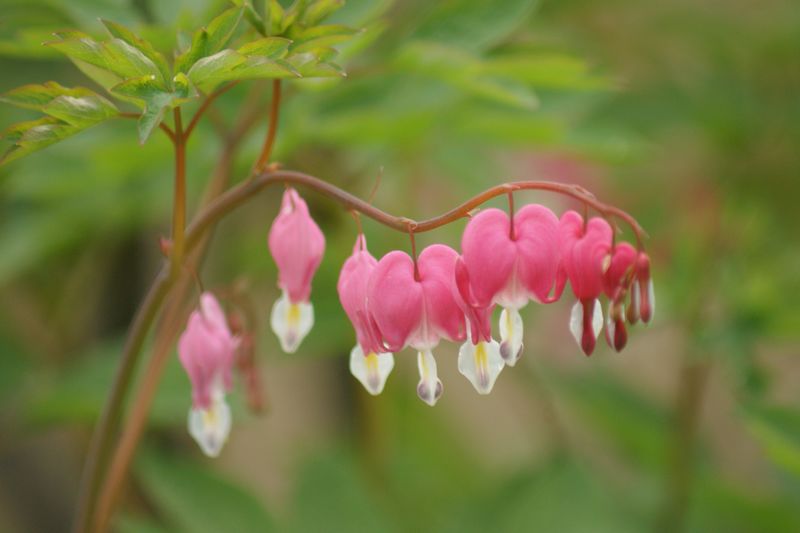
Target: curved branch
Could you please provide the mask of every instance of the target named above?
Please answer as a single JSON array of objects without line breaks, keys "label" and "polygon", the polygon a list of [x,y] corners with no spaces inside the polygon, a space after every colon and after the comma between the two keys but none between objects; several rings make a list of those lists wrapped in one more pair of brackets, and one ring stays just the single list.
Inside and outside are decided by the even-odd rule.
[{"label": "curved branch", "polygon": [[386,213],[363,200],[327,182],[313,176],[300,172],[288,170],[277,170],[259,174],[222,194],[202,212],[198,214],[194,222],[187,228],[186,245],[189,250],[209,226],[265,188],[274,183],[289,183],[304,186],[336,201],[349,210],[358,212],[392,229],[405,233],[410,229],[415,233],[427,232],[445,225],[467,216],[469,212],[491,199],[518,190],[544,190],[568,196],[578,200],[602,214],[619,218],[630,225],[641,247],[641,242],[646,233],[631,215],[615,207],[607,205],[586,194],[582,188],[572,185],[543,181],[518,181],[492,187],[445,213],[427,220],[419,221]]}]

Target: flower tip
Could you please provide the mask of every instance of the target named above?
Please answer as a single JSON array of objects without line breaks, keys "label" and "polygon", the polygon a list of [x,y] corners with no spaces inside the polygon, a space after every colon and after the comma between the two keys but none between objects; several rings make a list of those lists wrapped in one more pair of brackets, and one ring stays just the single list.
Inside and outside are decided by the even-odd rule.
[{"label": "flower tip", "polygon": [[383,390],[389,375],[394,367],[394,358],[392,353],[377,353],[371,352],[365,355],[360,345],[356,345],[351,351],[350,362],[350,369],[351,373],[365,388],[369,394],[376,396],[380,394]]},{"label": "flower tip", "polygon": [[282,349],[286,353],[294,353],[313,326],[314,320],[313,305],[307,302],[294,303],[290,301],[287,291],[283,291],[282,295],[273,306],[270,319],[271,327],[278,338]]},{"label": "flower tip", "polygon": [[425,381],[419,381],[417,388],[417,394],[420,399],[431,407],[435,406],[443,392],[443,385],[441,380],[437,379],[433,386],[429,383]]},{"label": "flower tip", "polygon": [[213,458],[218,457],[229,435],[231,428],[231,412],[229,407],[222,396],[216,398],[208,409],[198,408],[190,409],[188,420],[189,433],[197,443],[205,455]]},{"label": "flower tip", "polygon": [[459,372],[469,380],[480,395],[488,395],[492,390],[497,378],[505,365],[503,358],[500,351],[500,346],[495,340],[488,342],[480,342],[473,344],[469,341],[463,344],[459,350],[458,365]]},{"label": "flower tip", "polygon": [[436,363],[431,350],[418,351],[418,368],[420,376],[420,380],[417,386],[417,394],[421,400],[432,407],[436,404],[443,392],[443,385],[438,376]]}]

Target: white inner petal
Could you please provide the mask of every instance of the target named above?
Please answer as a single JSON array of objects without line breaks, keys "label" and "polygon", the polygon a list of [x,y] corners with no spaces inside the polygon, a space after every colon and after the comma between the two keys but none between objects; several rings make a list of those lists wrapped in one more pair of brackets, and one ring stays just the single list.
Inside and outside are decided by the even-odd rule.
[{"label": "white inner petal", "polygon": [[231,411],[225,400],[224,392],[222,392],[221,380],[219,386],[215,386],[210,407],[206,409],[191,408],[188,417],[188,426],[189,432],[205,454],[210,457],[217,457],[226,441],[230,432],[232,424]]},{"label": "white inner petal", "polygon": [[370,394],[377,395],[381,393],[384,388],[386,381],[394,366],[394,358],[392,353],[382,353],[378,354],[371,352],[365,356],[359,344],[351,350],[350,359],[350,371],[352,375],[358,379]]},{"label": "white inner petal", "polygon": [[[606,323],[606,333],[605,333],[607,342],[610,347],[615,348],[615,338],[616,324],[613,318],[612,313],[613,302],[609,302],[605,321]],[[624,316],[624,308],[622,312]]]},{"label": "white inner petal", "polygon": [[508,366],[514,366],[520,357],[523,346],[523,322],[520,314],[518,310],[514,308],[504,308],[500,315],[499,324],[499,328],[501,340],[500,347],[500,353]]},{"label": "white inner petal", "polygon": [[638,288],[638,282],[631,287],[631,298],[632,296],[631,304],[633,315],[638,321],[640,315],[641,301],[640,294]]},{"label": "white inner petal", "polygon": [[571,310],[569,326],[570,331],[580,347],[582,345],[583,329],[583,307],[581,302],[577,301],[573,306]]},{"label": "white inner petal", "polygon": [[650,317],[648,322],[652,321],[655,314],[656,304],[655,296],[654,291],[654,286],[652,278],[648,282],[647,288],[650,307]]},{"label": "white inner petal", "polygon": [[438,376],[436,362],[430,349],[418,352],[418,368],[420,376],[420,380],[417,387],[417,394],[424,402],[431,406],[434,406],[443,393],[443,385]]},{"label": "white inner petal", "polygon": [[500,344],[493,340],[489,342],[479,342],[476,346],[469,341],[460,346],[458,360],[458,369],[473,385],[477,392],[484,395],[490,393],[499,374],[505,365],[504,361],[500,353]]},{"label": "white inner petal", "polygon": [[273,330],[280,342],[283,351],[287,353],[294,353],[304,338],[310,331],[314,322],[314,315],[312,303],[291,303],[287,294],[284,290],[281,296],[273,305],[270,322]]},{"label": "white inner petal", "polygon": [[595,299],[594,304],[594,308],[592,320],[593,335],[596,339],[602,330],[603,324],[603,320],[602,305],[599,300]]}]

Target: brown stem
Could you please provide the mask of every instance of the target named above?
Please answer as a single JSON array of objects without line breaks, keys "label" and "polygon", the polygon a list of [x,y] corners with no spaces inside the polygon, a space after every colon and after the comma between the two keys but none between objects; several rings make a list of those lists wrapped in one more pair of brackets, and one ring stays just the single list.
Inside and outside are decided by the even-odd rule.
[{"label": "brown stem", "polygon": [[[172,129],[162,122],[159,126],[162,131],[166,134],[173,143],[175,142],[175,135]],[[116,116],[120,118],[125,118],[137,120],[142,116],[140,114],[136,113],[123,112]]]},{"label": "brown stem", "polygon": [[256,174],[261,172],[265,169],[271,155],[276,136],[281,96],[281,80],[275,79],[272,84],[273,92],[269,118],[268,129],[261,152],[254,167],[254,173]]},{"label": "brown stem", "polygon": [[233,81],[219,88],[207,96],[195,113],[185,130],[184,137],[188,139],[203,115],[217,98],[237,85],[238,81]]},{"label": "brown stem", "polygon": [[175,166],[172,235],[172,242],[171,263],[174,276],[183,262],[184,252],[184,243],[186,219],[186,138],[182,126],[181,109],[178,107],[174,109],[175,135]]}]

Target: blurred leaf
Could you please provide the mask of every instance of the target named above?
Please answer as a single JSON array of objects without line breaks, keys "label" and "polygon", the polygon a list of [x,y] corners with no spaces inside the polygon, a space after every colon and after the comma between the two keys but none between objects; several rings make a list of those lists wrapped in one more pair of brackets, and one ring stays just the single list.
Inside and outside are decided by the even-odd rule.
[{"label": "blurred leaf", "polygon": [[344,0],[315,0],[308,5],[303,14],[301,23],[306,26],[312,26],[317,24],[328,17],[340,8],[344,6],[345,2]]},{"label": "blurred leaf", "polygon": [[158,456],[154,454],[140,454],[135,466],[135,472],[153,503],[168,522],[174,527],[169,530],[190,533],[218,533],[222,531],[233,531],[240,533],[272,531],[272,521],[264,508],[249,492],[214,473],[205,465],[200,465],[171,457]]},{"label": "blurred leaf", "polygon": [[121,515],[114,518],[113,530],[122,533],[168,533],[169,530],[147,519],[124,514]]},{"label": "blurred leaf", "polygon": [[314,459],[304,465],[299,474],[290,521],[287,530],[293,532],[332,531],[395,531],[392,522],[381,509],[381,503],[365,476],[361,467],[350,455],[340,453]]},{"label": "blurred leaf", "polygon": [[745,413],[746,417],[746,427],[762,446],[768,457],[776,466],[800,479],[800,414],[786,408],[750,405]]},{"label": "blurred leaf", "polygon": [[556,54],[537,54],[533,52],[518,53],[506,54],[491,57],[482,63],[479,70],[485,75],[494,76],[500,76],[532,86],[555,89],[571,89],[592,90],[609,88],[612,84],[609,80],[589,74],[589,69],[584,61],[574,57]]},{"label": "blurred leaf", "polygon": [[483,50],[496,44],[525,22],[536,4],[536,0],[508,0],[501,2],[489,0],[449,0],[441,2],[432,3],[432,7],[412,37],[416,39],[433,41],[475,51]]},{"label": "blurred leaf", "polygon": [[263,36],[267,36],[267,30],[265,21],[252,4],[251,0],[230,0],[234,5],[242,7],[244,10],[243,14],[245,19],[250,23],[257,32]]},{"label": "blurred leaf", "polygon": [[360,31],[341,25],[323,25],[317,26],[290,34],[292,41],[291,49],[293,53],[302,53],[314,50],[320,48],[324,48],[347,41]]}]

